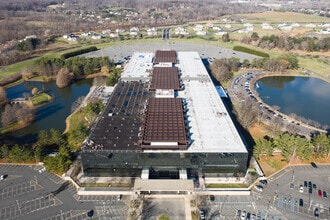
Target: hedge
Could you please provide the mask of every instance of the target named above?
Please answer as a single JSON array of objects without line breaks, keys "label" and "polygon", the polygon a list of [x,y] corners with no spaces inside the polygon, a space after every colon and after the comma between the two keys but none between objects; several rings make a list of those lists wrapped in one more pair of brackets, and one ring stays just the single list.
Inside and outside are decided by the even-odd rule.
[{"label": "hedge", "polygon": [[98,50],[97,47],[93,46],[90,47],[81,49],[70,52],[65,53],[61,55],[61,58],[65,59],[79,55],[90,52]]},{"label": "hedge", "polygon": [[242,52],[255,55],[258,56],[266,58],[269,58],[270,57],[268,53],[263,53],[265,52],[258,51],[248,48],[241,46],[235,46],[234,45],[233,50]]}]

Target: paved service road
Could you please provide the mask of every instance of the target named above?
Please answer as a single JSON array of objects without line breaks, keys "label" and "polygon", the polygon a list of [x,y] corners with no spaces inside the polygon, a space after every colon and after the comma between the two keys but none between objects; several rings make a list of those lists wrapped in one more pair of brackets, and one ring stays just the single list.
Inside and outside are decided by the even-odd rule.
[{"label": "paved service road", "polygon": [[294,119],[276,110],[272,107],[264,103],[262,99],[258,96],[257,92],[258,88],[255,84],[256,80],[261,77],[266,76],[266,74],[259,70],[250,70],[240,75],[235,76],[232,80],[229,81],[227,90],[229,96],[234,104],[236,103],[243,102],[245,103],[250,102],[256,106],[257,106],[259,110],[258,115],[258,120],[262,121],[267,124],[271,124],[273,126],[277,126],[285,128],[293,133],[295,133],[306,136],[310,136],[311,133],[319,132],[319,130],[301,122]]},{"label": "paved service road", "polygon": [[127,205],[128,198],[118,201],[115,196],[78,196],[74,187],[68,182],[57,176],[46,171],[41,166],[27,165],[16,165],[0,164],[0,175],[8,175],[5,179],[0,181],[0,220],[13,219],[31,220],[42,219],[49,220],[92,219],[86,215],[90,210],[94,210],[93,219],[115,219],[119,220],[127,218]]}]

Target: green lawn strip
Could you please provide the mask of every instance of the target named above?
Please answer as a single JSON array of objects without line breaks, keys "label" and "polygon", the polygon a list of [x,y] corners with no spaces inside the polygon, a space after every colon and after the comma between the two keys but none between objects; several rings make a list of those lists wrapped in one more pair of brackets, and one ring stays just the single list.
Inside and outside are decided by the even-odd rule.
[{"label": "green lawn strip", "polygon": [[82,187],[89,187],[93,188],[94,187],[133,187],[133,184],[125,183],[80,183],[79,185]]},{"label": "green lawn strip", "polygon": [[163,214],[161,215],[156,219],[161,220],[170,220],[169,216]]},{"label": "green lawn strip", "polygon": [[13,123],[7,126],[3,127],[0,128],[0,134],[4,134],[12,131],[13,129],[14,131],[16,127],[20,125],[19,122],[14,122],[16,123]]},{"label": "green lawn strip", "polygon": [[246,188],[249,187],[245,184],[235,183],[209,183],[211,184],[206,184],[206,188]]}]

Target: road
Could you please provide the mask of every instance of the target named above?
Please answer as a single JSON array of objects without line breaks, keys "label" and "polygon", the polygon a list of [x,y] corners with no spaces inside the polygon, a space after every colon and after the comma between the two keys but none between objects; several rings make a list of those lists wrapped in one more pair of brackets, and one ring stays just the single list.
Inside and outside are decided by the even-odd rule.
[{"label": "road", "polygon": [[255,86],[256,81],[260,78],[267,75],[263,71],[257,70],[249,70],[242,74],[236,76],[230,80],[228,84],[227,91],[233,103],[246,102],[250,101],[254,103],[258,106],[259,110],[258,114],[264,123],[272,125],[277,124],[281,127],[283,131],[288,130],[292,133],[296,133],[308,137],[313,133],[324,132],[324,130],[318,129],[294,119],[289,116],[284,114],[263,102],[263,101],[257,94]]}]

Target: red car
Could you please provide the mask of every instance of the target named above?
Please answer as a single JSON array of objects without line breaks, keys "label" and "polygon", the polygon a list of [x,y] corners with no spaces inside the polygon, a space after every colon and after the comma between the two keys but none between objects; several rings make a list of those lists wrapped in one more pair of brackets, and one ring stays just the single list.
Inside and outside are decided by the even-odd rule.
[{"label": "red car", "polygon": [[322,191],[320,190],[318,190],[318,196],[322,197]]}]

